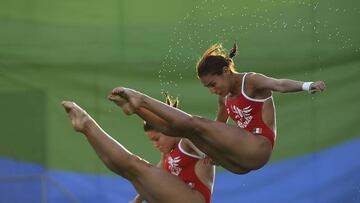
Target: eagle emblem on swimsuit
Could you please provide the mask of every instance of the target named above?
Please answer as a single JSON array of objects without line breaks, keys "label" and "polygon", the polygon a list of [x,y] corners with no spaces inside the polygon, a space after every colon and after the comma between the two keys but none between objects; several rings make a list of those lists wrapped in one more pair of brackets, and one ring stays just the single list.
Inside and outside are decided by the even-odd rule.
[{"label": "eagle emblem on swimsuit", "polygon": [[253,116],[251,114],[252,109],[250,105],[242,109],[239,108],[234,105],[232,105],[231,104],[230,109],[235,115],[235,120],[237,125],[241,128],[246,128],[249,123],[250,123],[253,118]]},{"label": "eagle emblem on swimsuit", "polygon": [[180,156],[174,157],[174,158],[170,156],[169,155],[168,161],[169,167],[169,171],[170,169],[171,174],[178,176],[180,173],[182,169],[179,167],[179,163],[181,160]]}]

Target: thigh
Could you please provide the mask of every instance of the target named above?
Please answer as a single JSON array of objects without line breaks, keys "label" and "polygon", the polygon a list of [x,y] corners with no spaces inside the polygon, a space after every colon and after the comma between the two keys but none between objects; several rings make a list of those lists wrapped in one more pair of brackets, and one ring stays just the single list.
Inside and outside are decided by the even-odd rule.
[{"label": "thigh", "polygon": [[[253,134],[239,127],[199,117],[195,117],[193,124],[197,126],[199,133],[196,135],[190,136],[189,139],[194,142],[195,145],[204,145],[204,143],[208,144],[209,146],[202,148],[217,156],[221,156],[219,161],[224,163],[220,163],[221,165],[225,164],[225,169],[227,165],[237,166],[243,169],[254,169],[265,164],[269,160],[272,150],[271,142],[263,136]],[[198,135],[201,138],[197,138]]]},{"label": "thigh", "polygon": [[205,203],[205,199],[200,192],[192,189],[183,181],[178,177],[171,174],[162,169],[156,167],[145,162],[140,162],[136,164],[134,169],[135,173],[131,176],[130,180],[140,195],[146,199],[150,203],[154,202],[159,203],[166,202],[179,203],[187,202],[190,203]]}]

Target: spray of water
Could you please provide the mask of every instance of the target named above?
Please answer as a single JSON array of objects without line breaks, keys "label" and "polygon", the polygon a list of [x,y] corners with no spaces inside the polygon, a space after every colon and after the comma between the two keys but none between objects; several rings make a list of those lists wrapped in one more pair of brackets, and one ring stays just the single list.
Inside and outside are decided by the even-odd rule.
[{"label": "spray of water", "polygon": [[[220,42],[230,48],[234,41],[241,43],[246,40],[253,33],[266,33],[270,36],[288,32],[311,36],[313,47],[319,47],[325,44],[330,44],[339,51],[352,52],[359,54],[360,50],[359,45],[355,45],[355,41],[342,29],[342,25],[331,21],[326,18],[316,17],[317,13],[339,17],[343,17],[347,15],[360,15],[360,9],[356,8],[349,9],[345,8],[333,8],[325,1],[320,1],[306,0],[302,1],[292,0],[263,0],[244,2],[243,7],[234,7],[230,1],[212,0],[204,0],[194,6],[192,10],[184,15],[174,28],[170,41],[167,54],[164,58],[162,65],[158,73],[159,80],[162,93],[169,93],[180,96],[177,92],[181,85],[186,82],[189,78],[193,79],[195,74],[194,68],[198,59],[206,48],[215,43]],[[322,57],[319,55],[314,57],[317,61],[321,61]]]}]

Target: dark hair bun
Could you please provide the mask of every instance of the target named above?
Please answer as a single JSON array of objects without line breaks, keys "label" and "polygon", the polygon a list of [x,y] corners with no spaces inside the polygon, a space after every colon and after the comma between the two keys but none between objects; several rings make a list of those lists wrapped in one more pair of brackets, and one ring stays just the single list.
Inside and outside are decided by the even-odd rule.
[{"label": "dark hair bun", "polygon": [[237,52],[237,45],[235,42],[234,44],[231,50],[230,49],[229,58],[233,58],[236,54]]}]

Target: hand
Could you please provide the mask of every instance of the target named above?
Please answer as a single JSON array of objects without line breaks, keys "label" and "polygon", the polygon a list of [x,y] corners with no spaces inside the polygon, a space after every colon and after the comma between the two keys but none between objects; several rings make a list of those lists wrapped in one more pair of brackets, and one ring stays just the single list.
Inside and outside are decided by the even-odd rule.
[{"label": "hand", "polygon": [[131,203],[142,203],[143,199],[142,198],[139,194],[137,195],[136,195],[134,199],[128,202]]},{"label": "hand", "polygon": [[218,166],[219,164],[213,161],[210,157],[206,156],[203,160],[203,163],[206,165],[213,165]]},{"label": "hand", "polygon": [[131,203],[141,203],[141,201],[136,200],[138,199],[134,199],[128,202]]},{"label": "hand", "polygon": [[312,94],[316,93],[317,92],[322,92],[326,90],[326,86],[324,82],[322,81],[315,81],[317,82],[313,82],[310,86],[310,91],[308,91]]}]

